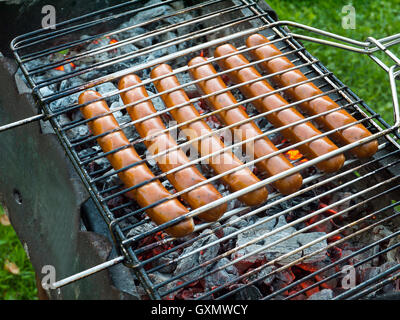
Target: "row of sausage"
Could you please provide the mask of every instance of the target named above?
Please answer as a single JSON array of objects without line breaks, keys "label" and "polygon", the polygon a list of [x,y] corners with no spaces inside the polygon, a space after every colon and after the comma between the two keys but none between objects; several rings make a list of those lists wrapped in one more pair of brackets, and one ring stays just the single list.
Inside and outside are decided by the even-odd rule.
[{"label": "row of sausage", "polygon": [[[101,135],[97,141],[114,169],[119,171],[118,176],[127,188],[131,188],[126,195],[134,200],[143,208],[147,208],[146,213],[156,224],[160,225],[188,213],[188,209],[176,198],[171,195],[143,161],[120,128],[108,105],[96,91],[88,90],[80,95],[81,112],[86,119],[95,118],[87,123],[94,136]],[[145,141],[146,146],[156,157],[159,168],[167,175],[168,180],[178,192],[183,192],[182,197],[191,209],[196,209],[222,198],[218,191],[190,161],[166,128],[150,99],[138,76],[132,74],[122,77],[119,83],[122,99],[132,120],[147,119],[135,122],[136,130],[142,138],[152,138]],[[249,83],[238,87],[243,95],[251,101],[260,113],[267,113],[266,118],[276,127],[288,126],[280,132],[290,143],[296,143],[309,139],[313,140],[297,148],[308,158],[312,159],[339,148],[327,136],[317,137],[322,134],[311,122],[307,120],[278,93],[270,93],[275,90],[233,45],[225,44],[217,48],[214,53],[220,67],[227,71],[230,79],[234,84]],[[162,93],[161,97],[170,114],[180,127],[201,157],[205,157],[207,163],[233,193],[261,181],[258,177],[246,166],[233,154],[202,118],[182,88],[174,89],[181,86],[170,65],[162,64],[153,69],[151,73],[156,89]],[[263,133],[230,91],[211,63],[199,55],[189,62],[189,71],[210,107],[219,111],[218,115],[223,124],[231,126],[236,137],[240,140],[245,151],[253,154],[255,159],[261,159],[255,163],[256,168],[270,177],[294,167],[287,159]],[[246,40],[247,47],[257,47],[249,52],[255,60],[263,60],[258,65],[267,73],[280,73],[272,78],[274,83],[282,87],[290,86],[285,92],[293,101],[307,100],[297,106],[310,116],[331,110],[335,110],[317,118],[316,122],[328,132],[357,121],[352,116],[338,105],[305,77],[301,71],[261,34],[254,34]],[[342,144],[352,143],[372,134],[361,124],[355,124],[332,134],[332,138]],[[302,186],[302,176],[297,173],[277,181],[272,185],[283,194],[291,194]],[[249,206],[259,205],[267,199],[268,192],[265,186],[239,197],[239,200]],[[172,237],[181,237],[190,234],[194,229],[193,218],[188,218],[166,229]],[[335,172],[344,165],[345,156],[341,154],[317,164],[320,171]],[[199,214],[198,218],[209,222],[218,220],[226,211],[228,204],[224,203]],[[377,150],[377,140],[351,150],[359,158],[371,157]]]}]

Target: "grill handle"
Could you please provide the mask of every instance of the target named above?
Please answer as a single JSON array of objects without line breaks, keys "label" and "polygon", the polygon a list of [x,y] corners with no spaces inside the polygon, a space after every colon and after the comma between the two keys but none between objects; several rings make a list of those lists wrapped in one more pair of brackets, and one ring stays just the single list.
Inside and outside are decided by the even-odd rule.
[{"label": "grill handle", "polygon": [[109,268],[109,267],[113,266],[122,262],[126,258],[123,256],[118,256],[118,257],[100,264],[88,269],[81,272],[75,274],[71,276],[55,282],[50,285],[51,290],[52,289],[58,289],[64,286],[87,277],[104,270]]},{"label": "grill handle", "polygon": [[27,118],[11,123],[1,126],[0,127],[0,133],[8,130],[11,129],[17,128],[17,127],[31,123],[36,121],[43,120],[45,119],[45,115],[46,114],[43,113]]}]

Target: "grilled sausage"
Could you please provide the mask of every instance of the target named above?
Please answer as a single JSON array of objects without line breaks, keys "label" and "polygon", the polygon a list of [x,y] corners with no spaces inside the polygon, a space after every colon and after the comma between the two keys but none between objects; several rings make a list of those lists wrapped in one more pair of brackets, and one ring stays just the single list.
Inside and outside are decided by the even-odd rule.
[{"label": "grilled sausage", "polygon": [[[247,166],[237,171],[221,177],[222,182],[235,192],[261,181],[251,172]],[[207,159],[208,163],[218,175],[230,170],[238,167],[244,164],[239,159],[230,152],[226,151]],[[226,147],[219,138],[214,135],[210,135],[192,144],[203,157]],[[212,132],[211,128],[202,120],[197,120],[181,127],[189,140],[208,134]],[[187,105],[171,110],[170,113],[177,122],[181,123],[196,119],[200,116],[198,112],[192,104]],[[181,104],[187,103],[189,99],[184,90],[179,89],[172,92],[164,94],[161,97],[168,109]],[[250,206],[262,204],[266,199],[268,194],[265,186],[239,197],[239,200]],[[176,76],[170,76],[160,80],[156,80],[154,84],[157,90],[161,92],[181,86]],[[151,77],[155,78],[169,74],[173,71],[169,65],[162,64],[152,70]]]},{"label": "grilled sausage", "polygon": [[[196,209],[223,197],[210,182],[182,195],[182,198],[189,204],[191,208]],[[176,190],[181,191],[206,180],[196,167],[192,165],[174,173],[166,176]],[[158,165],[163,172],[167,172],[180,166],[187,164],[189,160],[181,149],[177,149],[157,158]],[[163,133],[151,140],[145,140],[144,142],[149,151],[156,154],[178,146],[177,143],[169,133]],[[167,129],[160,117],[154,117],[147,120],[135,124],[136,129],[142,138],[156,134]],[[153,103],[149,100],[126,108],[132,120],[136,120],[156,113]],[[141,86],[121,93],[121,98],[125,104],[130,104],[148,97],[148,94],[144,86]],[[226,203],[216,207],[197,216],[201,219],[209,222],[218,220],[225,212],[227,207]],[[136,75],[131,74],[122,78],[119,83],[119,89],[123,90],[141,83],[140,78]]]},{"label": "grilled sausage", "polygon": [[[284,137],[292,143],[297,143],[313,137],[319,136],[322,133],[310,122],[304,122],[281,131]],[[327,137],[322,137],[309,143],[299,146],[298,149],[307,157],[312,159],[335,150],[339,148]],[[288,108],[281,111],[270,113],[265,118],[276,127],[284,126],[305,119],[295,108]],[[261,114],[270,111],[283,107],[289,103],[280,95],[276,93],[253,101],[251,102]],[[267,94],[275,90],[266,80],[260,80],[239,87],[240,90],[248,99]],[[230,79],[237,84],[261,78],[260,74],[254,67],[250,66],[229,73]],[[249,61],[241,54],[229,56],[225,59],[218,60],[218,63],[222,69],[227,70],[248,65]],[[317,166],[320,170],[327,172],[334,172],[340,169],[344,163],[345,157],[341,154],[325,161],[318,163]],[[235,53],[237,50],[232,44],[225,44],[215,49],[214,57],[221,57]]]},{"label": "grilled sausage", "polygon": [[[131,191],[127,193],[127,196],[136,200],[139,205],[143,208],[170,196],[170,194],[164,187],[158,179]],[[158,225],[160,225],[185,214],[189,212],[181,202],[176,199],[172,199],[146,210],[147,215]],[[118,173],[119,177],[127,188],[129,188],[154,178],[154,176],[150,169],[144,163],[125,170]],[[132,146],[129,147],[108,155],[107,158],[115,170],[118,170],[142,160]],[[97,142],[105,153],[121,147],[129,145],[129,141],[121,130],[97,138]],[[93,135],[97,136],[106,132],[119,129],[118,123],[113,115],[109,114],[87,123]],[[88,119],[105,114],[110,110],[106,102],[102,100],[84,106],[80,109],[84,117]],[[193,232],[194,228],[193,219],[188,219],[164,230],[174,237],[183,237]],[[101,95],[95,91],[89,90],[82,93],[79,97],[79,104],[86,103],[101,98]]]},{"label": "grilled sausage", "polygon": [[[294,167],[283,154],[279,154],[268,159],[263,160],[256,163],[257,168],[271,176],[275,175]],[[245,144],[246,152],[250,152],[257,159],[272,153],[278,151],[274,144],[265,136],[261,138]],[[301,174],[297,173],[280,180],[275,181],[273,185],[283,194],[290,194],[298,190],[302,184],[302,179]],[[256,137],[264,133],[259,128],[252,120],[243,124],[239,125],[237,129],[232,130],[235,135],[242,141]],[[226,111],[223,111],[218,114],[225,124],[230,125],[250,118],[242,106],[238,106]],[[221,109],[238,103],[234,96],[230,91],[229,91],[209,97],[206,99],[209,105],[216,109]],[[208,95],[227,88],[220,76],[199,82],[196,84],[204,94]],[[206,64],[189,70],[194,79],[198,80],[218,74],[211,64]],[[193,66],[208,61],[203,57],[196,57],[189,62],[189,66]]]},{"label": "grilled sausage", "polygon": [[[247,38],[246,45],[250,48],[257,45],[266,44],[266,45],[250,51],[253,57],[259,60],[275,56],[282,53],[277,47],[272,44],[268,44],[269,40],[261,34],[255,34]],[[320,117],[316,119],[317,123],[327,130],[331,130],[358,121],[345,110],[341,109]],[[356,124],[331,135],[332,137],[343,144],[349,144],[372,135],[362,124]],[[307,113],[311,115],[316,115],[323,112],[334,109],[340,106],[328,96],[322,96],[300,104],[300,106]],[[285,91],[293,100],[300,100],[312,97],[324,93],[312,83],[306,83],[287,90]],[[295,67],[295,66],[287,57],[281,56],[259,64],[266,72],[273,73]],[[280,86],[288,86],[308,79],[300,70],[293,70],[273,77],[273,80]],[[352,149],[352,153],[361,158],[370,157],[376,153],[378,149],[378,142],[375,140]]]}]

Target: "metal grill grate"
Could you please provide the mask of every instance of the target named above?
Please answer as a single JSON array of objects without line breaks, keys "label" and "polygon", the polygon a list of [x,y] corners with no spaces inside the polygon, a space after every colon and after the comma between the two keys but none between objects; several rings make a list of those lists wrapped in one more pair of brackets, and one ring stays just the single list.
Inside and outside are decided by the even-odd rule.
[{"label": "metal grill grate", "polygon": [[[361,269],[363,265],[397,248],[400,243],[395,241],[388,247],[378,247],[399,236],[398,204],[399,146],[397,142],[398,110],[395,86],[395,67],[389,68],[377,61],[390,75],[394,101],[396,126],[390,126],[308,52],[296,38],[319,41],[288,32],[283,25],[301,26],[290,22],[275,22],[262,2],[213,0],[198,4],[179,1],[166,1],[145,6],[143,1],[132,1],[59,24],[55,31],[37,31],[17,38],[11,43],[15,56],[44,113],[31,120],[44,119],[50,122],[100,212],[109,226],[121,256],[95,269],[57,283],[61,286],[121,261],[133,268],[148,296],[157,299],[181,298],[190,293],[197,299],[213,298],[222,299],[245,293],[247,298],[268,299],[281,297],[291,299],[343,276],[338,268],[349,264],[353,257],[362,257],[353,266]],[[134,121],[123,117],[129,106],[119,102],[119,94],[143,85],[154,94],[135,103],[150,101],[156,104],[161,95],[178,89],[193,92],[200,80],[190,80],[188,61],[197,55],[206,55],[214,66],[221,58],[213,57],[214,48],[228,42],[237,47],[239,53],[246,55],[257,47],[246,48],[245,39],[255,33],[262,33],[276,46],[309,78],[305,83],[313,82],[340,107],[277,129],[264,122],[262,137],[276,141],[277,152],[245,163],[241,166],[219,175],[209,173],[201,162],[213,156],[200,157],[177,169],[163,174],[154,163],[156,158],[165,154],[149,155],[142,142],[155,137],[140,138],[133,125],[158,116],[168,119],[170,111],[191,103],[198,107],[205,99],[229,91],[234,93],[239,102],[219,110],[206,110],[199,118],[168,126],[164,132],[174,132],[199,119],[208,120],[224,111],[243,105],[252,111],[244,123],[256,120],[258,124],[271,112],[259,113],[251,108],[252,99],[246,99],[239,92],[239,88],[254,81],[244,82],[207,95],[192,96],[187,103],[168,108],[159,108],[157,113]],[[259,176],[261,181],[234,193],[222,188],[219,181],[224,175],[246,167],[251,168],[260,161],[297,149],[302,145],[355,124],[346,125],[292,145],[280,137],[282,130],[341,109],[346,110],[373,133],[371,137],[317,158],[292,160],[293,168],[271,177]],[[76,134],[96,118],[84,119],[76,116],[80,108],[90,103],[78,105],[77,95],[85,90],[116,82],[122,77],[132,73],[140,75],[142,83],[123,90],[104,90],[102,99],[112,106],[109,113],[126,119],[119,123],[122,130],[130,133],[130,146],[134,146],[143,160],[120,170],[114,171],[104,157],[128,147],[121,147],[105,154],[96,146],[96,139],[107,134],[92,136],[88,130],[83,134]],[[159,226],[148,227],[151,220],[143,216],[145,210],[170,199],[178,199],[190,190],[210,182],[222,189],[224,197]],[[143,185],[125,188],[118,179],[117,173],[146,162],[158,179],[169,188],[171,196],[142,209],[133,201],[122,195]],[[283,253],[227,278],[224,282],[201,291],[195,290],[197,284],[223,272],[230,273],[231,269],[259,256],[280,244],[285,246],[289,240],[344,216],[334,229]],[[256,208],[237,203],[238,197],[298,172],[303,174],[302,189],[288,195],[270,189],[268,200]],[[181,239],[170,238],[163,230],[188,218],[192,218],[224,203],[233,204],[217,223],[198,223],[192,235]],[[331,254],[330,263],[308,272],[279,288],[261,285],[265,280],[303,264],[319,254]],[[206,181],[179,192],[174,192],[166,179],[167,175],[190,165],[197,165],[207,177]],[[379,289],[396,278],[384,279],[400,269],[398,264],[342,293],[337,293],[335,298],[357,298]],[[393,233],[382,239],[371,239],[348,255],[334,258],[334,252],[344,244],[363,240],[376,226],[390,225]],[[373,158],[362,160],[353,157],[348,151],[361,143],[365,143],[379,138],[379,151]],[[342,170],[332,174],[321,173],[314,166],[322,161],[343,153],[347,156]],[[175,74],[182,84],[178,87],[159,94],[154,88],[154,82]],[[150,71],[162,62],[173,66],[172,74],[150,79]],[[169,267],[184,266],[189,259],[200,263],[191,264],[163,278],[159,273]],[[373,43],[380,49],[396,44],[397,38],[390,37]],[[237,149],[258,137],[233,143],[220,152]],[[216,127],[210,135],[220,135],[239,124]],[[176,149],[190,146],[195,140],[180,139]],[[300,101],[293,101],[280,109],[296,107],[316,96]],[[251,232],[255,234],[243,243],[236,242],[239,236]],[[323,206],[317,206],[336,194],[344,195]],[[277,88],[266,96],[284,91],[295,86]],[[238,69],[219,71],[216,76],[225,76]],[[261,79],[271,80],[276,74],[263,73]],[[251,61],[250,65],[257,67],[268,59]],[[309,211],[297,217],[298,211],[309,206]],[[320,280],[310,284],[309,280],[321,274]],[[272,223],[276,228],[261,229]],[[328,213],[325,218],[310,220]],[[288,221],[279,227],[283,217]]]}]

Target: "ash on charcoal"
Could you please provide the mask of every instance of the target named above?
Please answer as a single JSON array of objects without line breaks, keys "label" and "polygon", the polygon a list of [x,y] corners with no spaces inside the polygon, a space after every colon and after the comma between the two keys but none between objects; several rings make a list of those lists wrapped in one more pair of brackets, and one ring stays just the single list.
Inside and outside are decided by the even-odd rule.
[{"label": "ash on charcoal", "polygon": [[[55,101],[50,104],[50,107],[52,111],[57,111],[60,109],[68,107],[77,104],[79,96],[83,91],[78,92],[59,99]],[[59,91],[63,91],[83,84],[84,82],[83,80],[77,77],[74,77],[69,79],[63,80],[60,84],[60,86]]]},{"label": "ash on charcoal", "polygon": [[156,268],[156,266],[161,266],[165,265],[164,267],[160,269],[160,272],[169,274],[174,272],[176,268],[177,264],[176,262],[170,263],[172,261],[178,258],[179,254],[176,250],[162,256],[154,261],[153,264]]},{"label": "ash on charcoal", "polygon": [[[260,240],[256,243],[247,246],[243,248],[232,254],[232,259],[237,259],[248,254],[252,254],[252,255],[238,262],[236,266],[243,271],[257,261],[266,259],[271,260],[273,259],[273,248],[268,248],[257,253],[253,255],[253,252],[257,250],[261,250],[263,246],[271,242],[271,236],[274,240],[278,235],[279,239],[282,235],[279,236],[280,233],[276,234]],[[276,219],[272,219],[261,224],[248,230],[244,231],[238,235],[237,244],[236,242],[237,247],[244,245],[269,232],[273,229],[276,223]]]},{"label": "ash on charcoal", "polygon": [[[273,243],[291,235],[297,230],[292,227],[287,227],[287,228],[268,236],[254,244],[246,247],[233,254],[233,259],[234,259],[260,249],[261,251],[245,260],[248,262],[265,259],[269,261],[276,259],[295,250],[304,245],[326,234],[317,232],[298,234],[290,238],[262,250],[263,246],[267,246]],[[273,219],[257,227],[244,232],[238,235],[237,246],[245,244],[276,228],[284,227],[287,223],[283,216],[279,216],[279,219]],[[303,256],[316,251],[327,246],[326,239],[311,246],[279,260],[277,263],[283,265],[293,262]],[[307,263],[321,260],[325,258],[325,251],[322,252],[306,259],[305,262]]]},{"label": "ash on charcoal", "polygon": [[[109,82],[106,82],[94,87],[94,89],[102,95],[110,94],[114,92],[115,93],[119,90],[117,88],[113,83]],[[113,102],[118,102],[121,107],[123,104],[122,100],[119,94],[115,94],[110,97],[106,99],[109,104],[115,103]]]},{"label": "ash on charcoal", "polygon": [[260,300],[263,296],[260,291],[256,286],[252,285],[245,287],[244,286],[245,285],[238,285],[239,287],[243,286],[243,288],[235,294],[235,300]]},{"label": "ash on charcoal", "polygon": [[[301,245],[301,246],[306,245],[311,242],[317,239],[326,235],[324,232],[312,232],[310,233],[305,233],[299,234],[298,240]],[[327,244],[326,239],[323,240],[313,245],[304,249],[303,250],[303,256],[307,255],[327,247]],[[310,263],[318,261],[324,260],[326,256],[326,250],[322,250],[322,251],[307,258],[303,260],[303,263]]]},{"label": "ash on charcoal", "polygon": [[277,275],[276,273],[272,274],[269,273],[273,272],[276,268],[275,266],[267,266],[262,269],[259,272],[251,274],[245,281],[245,283],[254,281],[255,280],[259,280],[256,284],[260,285],[261,284],[267,285],[267,286],[271,285],[271,284]]},{"label": "ash on charcoal", "polygon": [[[174,274],[179,275],[184,272],[216,257],[218,253],[220,246],[219,242],[218,244],[213,245],[202,250],[179,261]],[[183,256],[191,252],[196,249],[206,246],[211,243],[218,240],[217,236],[214,234],[209,235],[196,241],[190,246],[184,249],[181,255]],[[182,281],[187,281],[195,279],[201,276],[206,270],[210,268],[210,264],[206,267],[197,269],[198,270],[193,271],[186,275],[181,277]],[[209,233],[210,231],[206,228],[201,234]]]},{"label": "ash on charcoal", "polygon": [[235,278],[239,276],[238,270],[232,265],[229,266],[224,268],[224,266],[231,262],[228,258],[223,258],[217,262],[211,269],[212,270],[219,269],[217,268],[222,268],[222,269],[211,274],[205,277],[205,284],[206,288],[211,290],[211,289],[215,287],[219,287],[224,285],[230,281],[234,280]]},{"label": "ash on charcoal", "polygon": [[378,267],[372,267],[366,266],[365,268],[362,264],[358,269],[357,267],[357,273],[359,282],[363,282],[368,280],[378,275],[381,271],[382,270]]},{"label": "ash on charcoal", "polygon": [[[163,273],[156,271],[157,272],[149,273],[149,277],[150,281],[154,284],[159,284],[164,282],[169,281],[168,283],[158,289],[158,291],[161,295],[172,289],[176,288],[179,284],[180,286],[180,281],[176,280],[171,281],[172,276],[168,274]],[[170,293],[170,294],[162,298],[169,300],[173,300],[175,297],[183,288],[182,288]]]},{"label": "ash on charcoal", "polygon": [[[126,136],[129,140],[135,140],[140,139],[140,136],[136,130],[135,126],[132,124],[128,124],[133,121],[129,115],[130,114],[124,114],[123,115],[121,111],[117,111],[113,113],[113,114],[118,123],[122,128],[123,126],[122,130]],[[119,107],[119,103],[118,102],[114,102],[111,107],[110,109],[114,109]]]},{"label": "ash on charcoal", "polygon": [[[134,18],[135,18],[135,24],[137,24],[142,23],[160,16],[171,14],[174,12],[173,8],[168,5],[160,5],[153,8],[148,9],[137,13]],[[151,5],[158,4],[161,2],[158,0],[152,0],[147,2],[143,6],[144,8]]]},{"label": "ash on charcoal", "polygon": [[150,98],[151,96],[151,102],[153,103],[154,107],[157,111],[161,111],[165,109],[164,103],[163,102],[160,97],[161,96],[153,97],[154,96],[155,88],[154,90],[152,86],[152,88],[151,90],[147,89],[147,91]]},{"label": "ash on charcoal", "polygon": [[236,215],[232,215],[226,222],[226,224],[228,224],[235,228],[240,229],[244,228],[248,225],[248,221],[244,218],[241,218],[241,219]]},{"label": "ash on charcoal", "polygon": [[[87,125],[86,124],[82,124],[82,125],[77,126],[70,129],[66,131],[67,137],[71,140],[83,139],[89,136],[90,136],[90,131]],[[70,123],[71,121],[65,114],[61,114],[61,115],[56,117],[57,120],[60,124],[62,126]]]},{"label": "ash on charcoal", "polygon": [[308,299],[309,300],[329,300],[333,298],[333,291],[330,289],[324,289],[311,295]]},{"label": "ash on charcoal", "polygon": [[[400,248],[399,246],[391,250],[387,253],[387,258],[388,262],[393,262],[400,263]],[[396,236],[396,237],[391,238],[388,244],[388,247],[391,247],[395,245],[396,244],[400,243],[400,236]]]},{"label": "ash on charcoal", "polygon": [[147,232],[149,232],[154,229],[155,226],[151,223],[145,223],[131,229],[127,234],[128,239],[129,238],[137,236]]},{"label": "ash on charcoal", "polygon": [[[394,293],[392,292],[398,291],[399,280],[398,279],[395,281],[393,281],[387,284],[382,288],[382,292],[385,293]],[[387,262],[385,263],[379,267],[380,271],[380,273],[383,273],[392,268],[398,265],[398,263],[396,262]],[[387,276],[387,278],[393,276],[396,272],[393,273]]]}]

